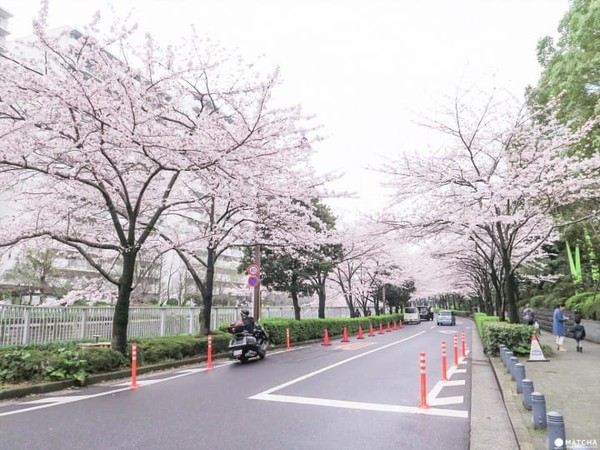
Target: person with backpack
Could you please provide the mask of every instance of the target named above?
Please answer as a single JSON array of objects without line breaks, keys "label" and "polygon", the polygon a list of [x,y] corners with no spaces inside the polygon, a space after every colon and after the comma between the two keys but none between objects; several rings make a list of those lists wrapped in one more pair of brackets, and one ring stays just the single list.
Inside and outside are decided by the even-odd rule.
[{"label": "person with backpack", "polygon": [[585,339],[586,334],[585,331],[585,327],[581,323],[581,316],[576,315],[574,319],[575,323],[571,330],[573,337],[576,341],[577,348],[577,352],[583,352],[581,341]]},{"label": "person with backpack", "polygon": [[532,309],[530,307],[528,303],[523,311],[523,323],[531,326],[535,324],[535,315]]}]

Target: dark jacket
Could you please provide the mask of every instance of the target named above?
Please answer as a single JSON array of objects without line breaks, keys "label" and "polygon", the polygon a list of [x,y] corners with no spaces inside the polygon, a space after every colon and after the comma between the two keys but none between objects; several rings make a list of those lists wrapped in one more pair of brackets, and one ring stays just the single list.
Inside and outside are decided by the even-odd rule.
[{"label": "dark jacket", "polygon": [[572,334],[574,339],[578,341],[585,339],[586,333],[585,335],[585,330],[584,326],[580,324],[575,324],[571,329]]},{"label": "dark jacket", "polygon": [[244,328],[247,331],[251,333],[253,333],[255,328],[255,322],[253,317],[249,316],[243,318]]}]

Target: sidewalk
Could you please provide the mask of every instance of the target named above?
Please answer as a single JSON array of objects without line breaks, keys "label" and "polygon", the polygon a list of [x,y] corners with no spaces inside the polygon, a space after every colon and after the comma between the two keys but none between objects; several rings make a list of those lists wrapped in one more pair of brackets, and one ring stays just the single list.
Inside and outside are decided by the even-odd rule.
[{"label": "sidewalk", "polygon": [[[519,362],[525,365],[525,378],[532,380],[534,391],[544,394],[547,412],[555,411],[563,415],[568,449],[600,449],[600,344],[587,341],[583,342],[583,353],[576,352],[575,340],[567,338],[564,342],[568,352],[557,352],[553,355],[545,355],[549,362],[527,362],[528,357],[519,357]],[[505,404],[521,450],[545,450],[549,448],[547,440],[547,430],[533,430],[532,413],[522,406],[522,395],[516,393],[516,384],[511,378],[499,357],[491,357],[490,359],[500,385]],[[540,339],[540,343],[548,345],[555,350],[554,336],[545,330]]]},{"label": "sidewalk", "polygon": [[501,392],[498,387],[498,382],[495,375],[493,367],[488,356],[484,354],[480,337],[478,331],[473,326],[470,353],[472,372],[471,419],[470,450],[484,450],[499,449],[514,450],[519,448],[518,444]]}]

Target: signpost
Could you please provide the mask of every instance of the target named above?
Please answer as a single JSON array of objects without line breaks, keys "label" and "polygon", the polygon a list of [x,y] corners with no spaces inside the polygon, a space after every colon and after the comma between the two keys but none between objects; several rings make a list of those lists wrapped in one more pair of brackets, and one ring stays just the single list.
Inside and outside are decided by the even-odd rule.
[{"label": "signpost", "polygon": [[248,285],[254,288],[253,307],[253,315],[256,321],[260,319],[261,308],[260,289],[260,245],[256,245],[254,249],[254,257],[255,263],[249,265],[247,269],[248,279]]}]

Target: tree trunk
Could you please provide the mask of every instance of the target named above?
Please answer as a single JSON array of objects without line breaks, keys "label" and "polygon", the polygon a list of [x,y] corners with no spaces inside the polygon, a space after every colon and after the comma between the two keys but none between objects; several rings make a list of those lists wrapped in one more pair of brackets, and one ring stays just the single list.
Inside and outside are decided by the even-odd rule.
[{"label": "tree trunk", "polygon": [[130,297],[133,284],[135,267],[137,256],[137,251],[127,249],[123,254],[123,265],[118,287],[118,296],[115,308],[115,312],[113,318],[113,327],[111,345],[112,349],[117,351],[125,355],[127,350],[127,337],[128,317],[130,302]]},{"label": "tree trunk", "polygon": [[294,311],[294,314],[295,320],[301,320],[301,309],[299,305],[298,290],[294,287],[293,283],[291,289],[291,294]]},{"label": "tree trunk", "polygon": [[505,268],[506,281],[505,284],[505,297],[507,308],[508,306],[509,319],[511,323],[519,323],[519,317],[517,303],[518,299],[517,290],[518,288],[515,276],[511,269],[510,265],[509,267]]},{"label": "tree trunk", "polygon": [[318,291],[318,296],[319,300],[318,309],[318,317],[324,320],[325,316],[326,295],[325,286],[325,280],[323,280],[323,282],[319,284]]},{"label": "tree trunk", "polygon": [[204,309],[203,313],[204,325],[207,334],[211,331],[210,328],[211,324],[210,323],[213,295],[213,290],[215,269],[216,259],[215,250],[209,247],[207,250],[206,268],[205,279],[203,285],[202,293]]}]

